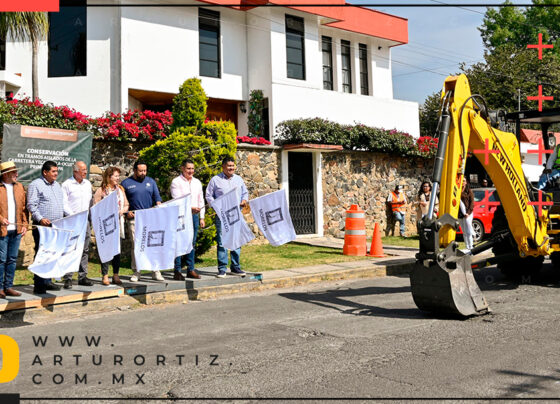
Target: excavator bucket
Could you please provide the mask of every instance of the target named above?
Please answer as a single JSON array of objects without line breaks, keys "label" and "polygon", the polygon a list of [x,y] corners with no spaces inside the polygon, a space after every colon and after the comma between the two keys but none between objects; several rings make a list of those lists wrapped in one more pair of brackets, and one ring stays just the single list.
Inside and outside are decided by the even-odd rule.
[{"label": "excavator bucket", "polygon": [[439,264],[429,260],[425,262],[417,261],[410,275],[412,295],[415,303],[419,309],[437,314],[458,316],[465,317],[487,313],[489,309],[488,305],[474,278],[471,267],[471,256],[460,253],[445,263],[446,268],[442,268]]}]

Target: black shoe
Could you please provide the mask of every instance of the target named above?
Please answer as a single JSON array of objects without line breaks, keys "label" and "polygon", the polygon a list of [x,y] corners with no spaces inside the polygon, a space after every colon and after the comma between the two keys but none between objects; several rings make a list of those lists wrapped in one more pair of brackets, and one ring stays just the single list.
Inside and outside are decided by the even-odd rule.
[{"label": "black shoe", "polygon": [[72,279],[65,279],[64,282],[64,289],[72,289]]},{"label": "black shoe", "polygon": [[57,291],[61,290],[61,287],[59,285],[52,283],[48,283],[45,288],[46,290]]},{"label": "black shoe", "polygon": [[33,294],[46,294],[46,288],[42,288],[34,287],[33,292]]},{"label": "black shoe", "polygon": [[94,284],[91,280],[86,277],[85,278],[79,279],[78,284],[82,286],[93,286]]}]

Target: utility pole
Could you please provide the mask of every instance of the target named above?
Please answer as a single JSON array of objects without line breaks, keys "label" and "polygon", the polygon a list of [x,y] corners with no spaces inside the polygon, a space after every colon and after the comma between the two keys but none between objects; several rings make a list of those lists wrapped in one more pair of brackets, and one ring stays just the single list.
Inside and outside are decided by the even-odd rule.
[{"label": "utility pole", "polygon": [[521,109],[521,91],[518,87],[517,92],[518,90],[518,111],[522,110]]}]

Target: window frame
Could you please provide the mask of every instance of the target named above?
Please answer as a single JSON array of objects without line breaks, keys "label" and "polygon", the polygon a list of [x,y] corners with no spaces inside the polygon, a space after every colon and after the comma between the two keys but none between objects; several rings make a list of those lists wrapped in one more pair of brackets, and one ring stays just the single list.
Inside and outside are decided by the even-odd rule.
[{"label": "window frame", "polygon": [[359,43],[359,56],[360,78],[360,93],[363,95],[369,95],[369,63],[367,51],[367,45],[365,44]]},{"label": "window frame", "polygon": [[[52,70],[56,70],[56,62],[55,58],[56,54],[50,53],[54,51],[55,46],[53,42],[57,38],[51,31],[56,24],[52,24],[53,13],[48,12],[49,28],[47,43],[47,77],[50,78],[87,77],[87,62],[88,58],[87,53],[88,44],[87,29],[87,18],[88,14],[87,7],[87,0],[60,0],[60,11],[56,13],[58,18],[63,16],[64,8],[73,8],[71,9],[83,8],[83,26],[82,30],[84,34],[83,39],[84,52],[83,71],[80,71],[81,74],[61,74]],[[68,36],[68,33],[64,33],[61,37]],[[75,69],[75,72],[82,69]],[[79,60],[76,65],[81,63]],[[64,41],[61,42],[57,42],[57,44],[64,42]]]},{"label": "window frame", "polygon": [[[341,70],[342,74],[341,78],[342,88],[342,92],[347,93],[353,93],[352,78],[352,61],[351,42],[347,40],[341,39]],[[346,56],[348,59],[348,64],[347,62],[348,69],[344,69],[344,59]],[[345,83],[345,76],[344,72],[348,72],[347,76],[349,79],[349,83]],[[345,87],[347,87],[349,91],[345,91]],[[348,49],[346,54],[345,49]]]},{"label": "window frame", "polygon": [[[303,18],[287,14],[285,15],[286,45],[286,65],[287,69],[286,74],[287,78],[299,80],[306,80],[305,46],[305,22]],[[289,46],[288,41],[288,35],[298,35],[301,46],[301,48]],[[290,61],[290,49],[299,51],[301,55],[301,63],[292,61]],[[295,76],[290,76],[290,65],[301,66],[301,77]],[[295,24],[301,24],[301,31],[293,27]],[[292,27],[291,26],[290,28],[289,20],[293,21]]]},{"label": "window frame", "polygon": [[[199,7],[198,18],[199,49],[199,75],[204,77],[217,78],[222,78],[221,57],[221,19],[220,12]],[[202,53],[201,49],[203,45],[216,47],[216,61],[202,58]],[[202,41],[201,29],[207,31],[216,33],[216,45]],[[217,65],[217,75],[209,74],[206,72],[203,73],[203,67],[202,69],[203,62],[209,63],[213,63]],[[215,24],[208,23],[208,21],[211,21],[214,20]],[[203,23],[205,19],[206,23]]]},{"label": "window frame", "polygon": [[[323,57],[327,52],[328,56],[330,65],[324,65],[324,59],[322,59],[323,63],[322,65],[323,73],[323,90],[334,91],[334,86],[333,63],[333,44],[332,37],[323,35],[321,37],[321,52]],[[325,74],[326,70],[330,75],[330,88],[327,88],[328,81],[325,80]],[[327,44],[329,49],[325,50],[325,44]]]}]

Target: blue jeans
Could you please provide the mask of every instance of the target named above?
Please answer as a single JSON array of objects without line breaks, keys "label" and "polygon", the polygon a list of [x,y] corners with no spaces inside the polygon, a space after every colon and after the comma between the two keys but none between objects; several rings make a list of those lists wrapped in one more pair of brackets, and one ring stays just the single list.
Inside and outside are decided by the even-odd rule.
[{"label": "blue jeans", "polygon": [[199,222],[200,224],[199,214],[192,214],[193,222],[193,248],[191,252],[185,255],[181,256],[175,258],[175,263],[174,268],[175,272],[181,272],[182,266],[186,260],[187,270],[192,272],[195,268],[195,247],[197,238],[197,234],[199,229]]},{"label": "blue jeans", "polygon": [[[228,266],[228,250],[223,247],[221,239],[221,224],[220,219],[216,216],[215,222],[217,233],[217,248],[218,270],[221,271],[226,271]],[[231,258],[231,269],[240,269],[240,256],[241,248],[239,248],[230,252]]]},{"label": "blue jeans", "polygon": [[6,290],[12,287],[15,273],[17,259],[21,238],[21,234],[17,234],[17,230],[9,230],[6,237],[0,237],[0,290]]},{"label": "blue jeans", "polygon": [[552,169],[551,173],[547,174],[544,173],[540,176],[538,184],[538,189],[541,190],[545,188],[545,186],[549,179],[554,179],[560,177],[560,170],[556,169]]},{"label": "blue jeans", "polygon": [[394,211],[393,214],[395,221],[399,221],[400,223],[400,235],[403,236],[405,235],[405,213]]}]

